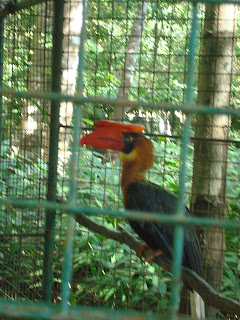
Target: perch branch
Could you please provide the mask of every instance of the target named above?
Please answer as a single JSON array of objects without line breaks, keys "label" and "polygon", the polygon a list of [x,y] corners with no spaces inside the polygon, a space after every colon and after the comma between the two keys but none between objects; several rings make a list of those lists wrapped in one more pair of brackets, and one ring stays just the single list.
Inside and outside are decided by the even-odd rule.
[{"label": "perch branch", "polygon": [[[186,281],[191,283],[193,289],[199,293],[203,299],[207,304],[215,307],[220,310],[228,313],[229,314],[240,316],[240,303],[233,299],[224,296],[214,290],[205,280],[200,277],[194,272],[188,268],[182,266],[182,280]],[[76,217],[76,221],[83,226],[95,233],[101,234],[107,238],[115,240],[121,243],[126,244],[132,249],[136,251],[142,244],[138,239],[126,231],[119,231],[111,229],[101,224],[94,221],[83,214],[83,215]],[[171,261],[163,257],[154,257],[154,262],[167,271],[171,271]],[[150,249],[143,251],[143,258],[150,254],[149,253]]]}]

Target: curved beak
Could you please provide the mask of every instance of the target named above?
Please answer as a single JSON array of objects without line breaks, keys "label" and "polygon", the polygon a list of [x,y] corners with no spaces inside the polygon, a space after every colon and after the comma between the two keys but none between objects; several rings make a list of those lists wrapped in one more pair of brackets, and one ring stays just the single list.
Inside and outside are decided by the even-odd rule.
[{"label": "curved beak", "polygon": [[111,121],[104,120],[100,120],[94,124],[95,130],[91,133],[83,137],[80,141],[80,145],[90,145],[96,147],[105,149],[109,149],[118,151],[122,151],[124,147],[123,132],[141,132],[145,129],[143,125],[138,125],[128,124]]}]

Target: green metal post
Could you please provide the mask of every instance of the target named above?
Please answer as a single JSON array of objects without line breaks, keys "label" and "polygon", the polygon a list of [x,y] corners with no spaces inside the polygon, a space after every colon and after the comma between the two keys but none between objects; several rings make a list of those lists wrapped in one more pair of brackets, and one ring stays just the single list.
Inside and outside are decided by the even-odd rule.
[{"label": "green metal post", "polygon": [[[4,33],[4,17],[0,17],[0,88],[3,87],[3,51]],[[2,133],[2,97],[0,94],[0,151],[1,151]]]},{"label": "green metal post", "polygon": [[[54,15],[53,38],[52,65],[52,92],[60,92],[61,90],[62,58],[63,27],[64,15],[64,0],[57,1],[55,0],[54,5]],[[58,163],[58,151],[59,129],[59,122],[60,100],[54,100],[51,104],[50,140],[49,151],[49,161],[48,184],[47,200],[54,202],[56,202],[57,167]],[[52,272],[53,260],[54,238],[55,216],[56,210],[51,210],[46,212],[45,237],[44,259],[43,272],[43,286],[42,299],[50,303],[52,295]]]},{"label": "green metal post", "polygon": [[[69,283],[71,282],[72,272],[73,243],[74,239],[74,232],[75,216],[69,216],[68,221],[68,226],[65,247],[64,254],[63,271],[61,293],[61,308],[63,312],[67,311],[69,307],[68,303],[70,298],[70,288]],[[75,105],[74,118],[74,122],[73,141],[72,154],[70,162],[70,182],[69,203],[73,205],[77,203],[77,166],[79,143],[80,131],[81,115],[82,107],[79,103]],[[86,36],[86,0],[83,0],[83,8],[82,19],[83,19],[81,32],[79,54],[78,73],[78,77],[76,87],[76,93],[82,96],[83,90],[83,78],[84,56],[84,44]]]},{"label": "green metal post", "polygon": [[[174,242],[172,273],[173,273],[172,288],[171,302],[170,313],[170,319],[176,319],[176,315],[179,307],[180,297],[180,290],[181,268],[183,254],[184,238],[184,230],[183,225],[180,224],[175,227]],[[180,216],[184,216],[185,212],[185,204],[184,200],[185,186],[187,170],[187,161],[188,147],[190,140],[190,133],[191,115],[187,115],[186,120],[183,126],[182,140],[181,157],[181,165],[179,187],[179,195],[176,214]],[[193,104],[193,94],[194,68],[195,52],[197,33],[197,12],[198,14],[197,4],[193,4],[192,19],[193,17],[189,48],[188,67],[187,90],[187,94],[186,101],[187,105]]]}]

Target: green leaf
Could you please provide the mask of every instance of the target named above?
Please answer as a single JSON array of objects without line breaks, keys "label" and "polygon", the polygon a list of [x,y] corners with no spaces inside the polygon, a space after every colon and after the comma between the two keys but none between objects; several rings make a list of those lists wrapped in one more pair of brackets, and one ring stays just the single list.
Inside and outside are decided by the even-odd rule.
[{"label": "green leaf", "polygon": [[104,300],[105,302],[109,300],[114,293],[115,292],[115,288],[113,286],[108,292],[105,297]]},{"label": "green leaf", "polygon": [[81,118],[82,121],[87,123],[93,126],[94,125],[94,121],[91,120],[86,118]]}]

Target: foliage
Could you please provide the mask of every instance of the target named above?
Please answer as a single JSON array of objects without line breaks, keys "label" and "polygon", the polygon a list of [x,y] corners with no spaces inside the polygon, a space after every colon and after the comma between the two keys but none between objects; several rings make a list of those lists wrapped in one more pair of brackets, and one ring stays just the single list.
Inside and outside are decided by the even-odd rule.
[{"label": "foliage", "polygon": [[[239,284],[240,272],[239,251],[240,249],[239,236],[239,232],[235,232],[226,229],[226,245],[225,266],[222,287],[221,286],[222,293],[232,298],[240,300],[240,288]],[[228,158],[227,177],[227,192],[226,196],[228,200],[228,206],[227,215],[228,219],[238,221],[240,212],[240,188],[239,184],[240,176],[239,169],[240,149],[238,145],[233,142],[229,146],[228,152],[229,154]],[[239,142],[240,138],[240,134],[235,132],[231,132],[230,138]]]},{"label": "foliage", "polygon": [[[51,70],[47,62],[50,59],[48,51],[52,48],[51,23],[46,26],[39,26],[37,18],[42,12],[36,7],[32,7],[6,17],[6,21],[4,25],[3,76],[3,86],[9,87],[18,90],[23,91],[35,89],[42,89],[47,86],[47,78],[51,74]],[[22,121],[31,111],[26,111],[26,106],[31,105],[36,107],[42,117],[40,121],[48,123],[46,103],[41,102],[37,99],[23,99],[13,96],[3,97],[3,111],[2,126],[10,130],[3,130],[3,139],[16,140],[21,128]],[[45,11],[46,17],[46,23],[49,18]],[[37,44],[38,40],[38,48],[34,48]],[[42,65],[38,64],[40,60]],[[36,50],[40,48],[42,50]]]},{"label": "foliage", "polygon": [[[21,209],[0,205],[0,234],[12,235],[1,238],[0,245],[0,282],[2,290],[1,295],[5,293],[7,297],[30,299],[40,299],[41,297],[42,276],[43,258],[43,249],[44,241],[43,234],[45,230],[45,211],[42,209]],[[8,197],[45,200],[46,196],[46,187],[48,166],[40,157],[36,163],[29,158],[18,153],[17,149],[11,146],[9,139],[2,142],[0,158],[0,197],[4,199]],[[66,223],[66,217],[61,218],[59,217],[56,224],[56,255],[60,256],[59,247],[62,243],[60,237],[62,230],[62,223]],[[59,282],[61,270],[61,266],[58,261],[55,267],[56,282]],[[59,197],[64,198],[63,190],[58,181],[58,187]]]},{"label": "foliage", "polygon": [[[76,239],[76,246],[79,252],[75,254],[74,262],[73,266],[74,270],[74,281],[76,290],[74,294],[76,303],[84,300],[88,304],[94,305],[99,304],[103,304],[110,307],[116,307],[147,308],[156,309],[156,305],[160,309],[165,309],[168,305],[168,289],[167,285],[169,278],[165,272],[161,272],[161,277],[157,276],[159,272],[157,267],[153,265],[144,264],[134,256],[128,246],[124,245],[118,245],[112,240],[105,239],[101,236],[92,234],[82,231],[81,236]],[[121,223],[121,228],[130,229],[126,223]],[[112,227],[112,222],[104,221],[108,227]],[[161,296],[161,307],[157,302]]]},{"label": "foliage", "polygon": [[[140,49],[137,55],[134,75],[129,94],[129,99],[151,102],[160,102],[183,103],[186,91],[186,62],[187,48],[190,26],[190,21],[188,17],[189,4],[179,3],[173,6],[166,3],[150,2],[147,16],[143,24],[143,32]],[[124,66],[125,52],[129,39],[136,12],[140,3],[135,1],[115,1],[113,7],[104,2],[98,3],[91,1],[89,6],[88,37],[85,50],[85,69],[84,73],[85,93],[89,95],[105,97],[117,97],[121,76]],[[84,116],[91,119],[111,117],[113,113],[113,107],[95,104],[84,109]],[[148,111],[134,108],[130,108],[127,115],[132,122],[141,112],[141,122],[152,113],[154,118],[160,114],[166,117],[163,113],[153,109]],[[167,115],[171,124],[171,129],[179,133],[179,126],[181,122],[176,113],[172,113]]]},{"label": "foliage", "polygon": [[[228,206],[229,206],[228,211],[228,218],[231,219],[239,219],[240,209],[240,188],[239,181],[240,177],[239,172],[240,172],[239,168],[240,150],[238,143],[237,143],[232,142],[229,146],[228,152],[228,156],[227,179],[227,189],[226,187],[227,192]],[[234,140],[239,141],[240,141],[240,133],[234,133],[232,132],[230,137]]]},{"label": "foliage", "polygon": [[[4,49],[4,65],[3,82],[4,86],[11,87],[16,89],[25,91],[27,88],[27,82],[29,70],[31,63],[31,58],[33,51],[29,49],[33,40],[34,20],[35,11],[32,9],[24,10],[24,15],[18,13],[15,15],[9,15],[5,24]],[[12,97],[10,98],[4,98],[4,112],[3,125],[7,128],[13,127],[11,128],[19,127],[21,120],[21,112],[24,106],[24,102],[23,99]],[[16,41],[16,35],[18,32],[18,38]],[[15,42],[15,46],[11,45]],[[13,31],[13,25],[15,30]],[[3,132],[4,136],[5,132]]]}]

